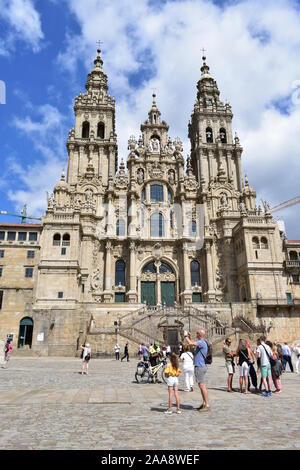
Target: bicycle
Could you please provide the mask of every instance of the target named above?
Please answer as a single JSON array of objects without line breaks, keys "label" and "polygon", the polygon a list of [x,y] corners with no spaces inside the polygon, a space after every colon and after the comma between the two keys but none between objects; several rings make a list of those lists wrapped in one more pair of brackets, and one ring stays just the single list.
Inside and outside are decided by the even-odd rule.
[{"label": "bicycle", "polygon": [[167,383],[167,379],[164,372],[167,364],[167,360],[164,358],[157,364],[153,366],[149,366],[148,369],[148,383],[153,382],[151,383],[155,383],[157,381],[158,377],[158,373],[161,369],[161,377],[164,383]]}]

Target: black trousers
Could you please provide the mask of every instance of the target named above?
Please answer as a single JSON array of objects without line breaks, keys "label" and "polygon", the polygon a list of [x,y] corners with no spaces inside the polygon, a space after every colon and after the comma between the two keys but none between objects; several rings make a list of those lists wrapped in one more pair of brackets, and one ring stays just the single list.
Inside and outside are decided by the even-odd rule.
[{"label": "black trousers", "polygon": [[294,372],[293,365],[292,366],[291,356],[285,355],[283,355],[283,368],[285,371],[286,367],[287,362],[288,363],[290,368],[291,372]]},{"label": "black trousers", "polygon": [[129,362],[129,353],[125,353],[123,357],[122,356],[121,361],[122,363],[123,359],[125,359],[127,356],[127,362]]},{"label": "black trousers", "polygon": [[119,360],[120,357],[119,352],[116,352],[115,355],[116,356],[116,360]]}]

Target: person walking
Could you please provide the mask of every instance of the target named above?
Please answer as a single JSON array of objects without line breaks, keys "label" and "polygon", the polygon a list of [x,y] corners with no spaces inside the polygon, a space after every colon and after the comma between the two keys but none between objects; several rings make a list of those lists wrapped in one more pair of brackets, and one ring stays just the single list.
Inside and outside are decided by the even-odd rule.
[{"label": "person walking", "polygon": [[7,367],[8,362],[9,362],[13,346],[13,342],[11,338],[8,338],[5,345],[4,354],[4,361],[2,367],[4,369],[8,368]]},{"label": "person walking", "polygon": [[89,363],[89,362],[91,358],[91,351],[90,344],[88,343],[83,344],[85,345],[81,345],[82,350],[83,348],[82,364],[82,368],[81,375],[85,374],[84,373],[84,369],[86,369],[86,375],[88,375]]},{"label": "person walking", "polygon": [[120,346],[117,344],[119,343],[117,343],[114,348],[115,355],[115,359],[118,360],[120,359]]},{"label": "person walking", "polygon": [[182,362],[182,370],[184,375],[185,385],[185,392],[193,392],[194,386],[194,358],[193,354],[190,350],[190,346],[189,345],[185,345],[184,347],[184,351],[180,357],[180,359]]},{"label": "person walking", "polygon": [[179,361],[178,356],[173,352],[170,357],[170,364],[165,368],[165,374],[167,378],[167,382],[169,395],[169,405],[168,410],[165,411],[165,414],[169,415],[173,413],[172,409],[173,403],[173,390],[174,392],[177,409],[177,414],[181,414],[180,405],[180,401],[178,393],[178,378],[182,370],[179,367]]},{"label": "person walking", "polygon": [[296,369],[297,374],[299,374],[299,370],[300,354],[300,345],[298,344],[299,345],[294,344],[293,351],[295,359],[295,363]]},{"label": "person walking", "polygon": [[199,412],[209,412],[211,409],[209,402],[208,393],[205,383],[205,377],[207,370],[206,362],[205,362],[208,351],[208,346],[205,340],[205,330],[201,329],[196,332],[197,340],[195,341],[191,340],[190,336],[191,336],[190,332],[185,332],[184,336],[189,346],[193,346],[196,347],[194,354],[194,362],[195,378],[200,390],[202,396],[203,402],[201,406],[198,409]]},{"label": "person walking", "polygon": [[179,345],[179,357],[181,357],[181,356],[184,352],[184,346],[182,342],[180,342]]},{"label": "person walking", "polygon": [[290,369],[290,370],[293,374],[294,371],[291,358],[291,351],[286,341],[282,347],[283,368],[284,372],[286,369],[286,365],[288,362]]},{"label": "person walking", "polygon": [[269,397],[272,395],[271,388],[271,368],[270,359],[272,352],[271,348],[265,343],[265,337],[258,338],[258,346],[256,352],[257,357],[260,358],[261,375],[265,391],[261,394],[265,397]]},{"label": "person walking", "polygon": [[124,355],[121,359],[121,363],[123,360],[123,359],[127,358],[127,362],[129,362],[129,347],[128,342],[127,342],[124,348]]},{"label": "person walking", "polygon": [[243,380],[245,384],[245,394],[249,393],[248,389],[249,371],[249,365],[252,358],[254,362],[254,357],[252,352],[248,346],[247,340],[240,339],[237,351],[236,352],[236,364],[239,365],[240,383],[240,392],[243,393]]},{"label": "person walking", "polygon": [[231,348],[231,346],[232,342],[230,338],[226,338],[223,349],[223,353],[225,358],[225,365],[227,370],[228,376],[227,384],[228,390],[228,392],[233,392],[232,386],[233,378],[235,371],[234,356],[235,358],[236,354]]}]

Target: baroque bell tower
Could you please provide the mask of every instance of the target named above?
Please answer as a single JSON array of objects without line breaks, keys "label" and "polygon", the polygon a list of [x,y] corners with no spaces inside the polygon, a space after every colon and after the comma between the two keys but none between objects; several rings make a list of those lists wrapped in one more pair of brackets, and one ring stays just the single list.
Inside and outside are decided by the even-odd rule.
[{"label": "baroque bell tower", "polygon": [[220,93],[216,82],[209,72],[209,67],[206,63],[206,58],[204,55],[201,70],[201,77],[197,85],[197,97],[189,126],[189,136],[191,143],[191,159],[193,168],[198,181],[203,191],[208,185],[217,180],[226,181],[233,184],[235,189],[242,192],[242,180],[241,157],[242,151],[237,135],[233,140],[232,129],[232,108],[228,102],[224,104],[220,99]]},{"label": "baroque bell tower", "polygon": [[80,177],[83,177],[86,171],[93,171],[97,177],[101,180],[103,186],[108,186],[108,182],[113,179],[117,170],[117,138],[115,130],[115,100],[109,96],[108,91],[107,75],[103,71],[103,62],[101,56],[101,50],[98,48],[93,70],[89,73],[86,85],[86,93],[81,93],[75,99],[74,109],[75,115],[75,128],[70,130],[69,137],[67,142],[68,156],[68,165],[67,182],[71,185],[75,185]]}]

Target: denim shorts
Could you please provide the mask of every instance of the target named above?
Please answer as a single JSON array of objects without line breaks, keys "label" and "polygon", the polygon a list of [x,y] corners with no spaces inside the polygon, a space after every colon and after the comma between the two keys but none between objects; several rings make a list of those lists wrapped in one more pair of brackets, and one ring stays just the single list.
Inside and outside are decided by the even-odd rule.
[{"label": "denim shorts", "polygon": [[167,383],[168,387],[177,388],[178,388],[178,383],[179,385],[178,378],[179,377],[171,376],[167,378]]}]

